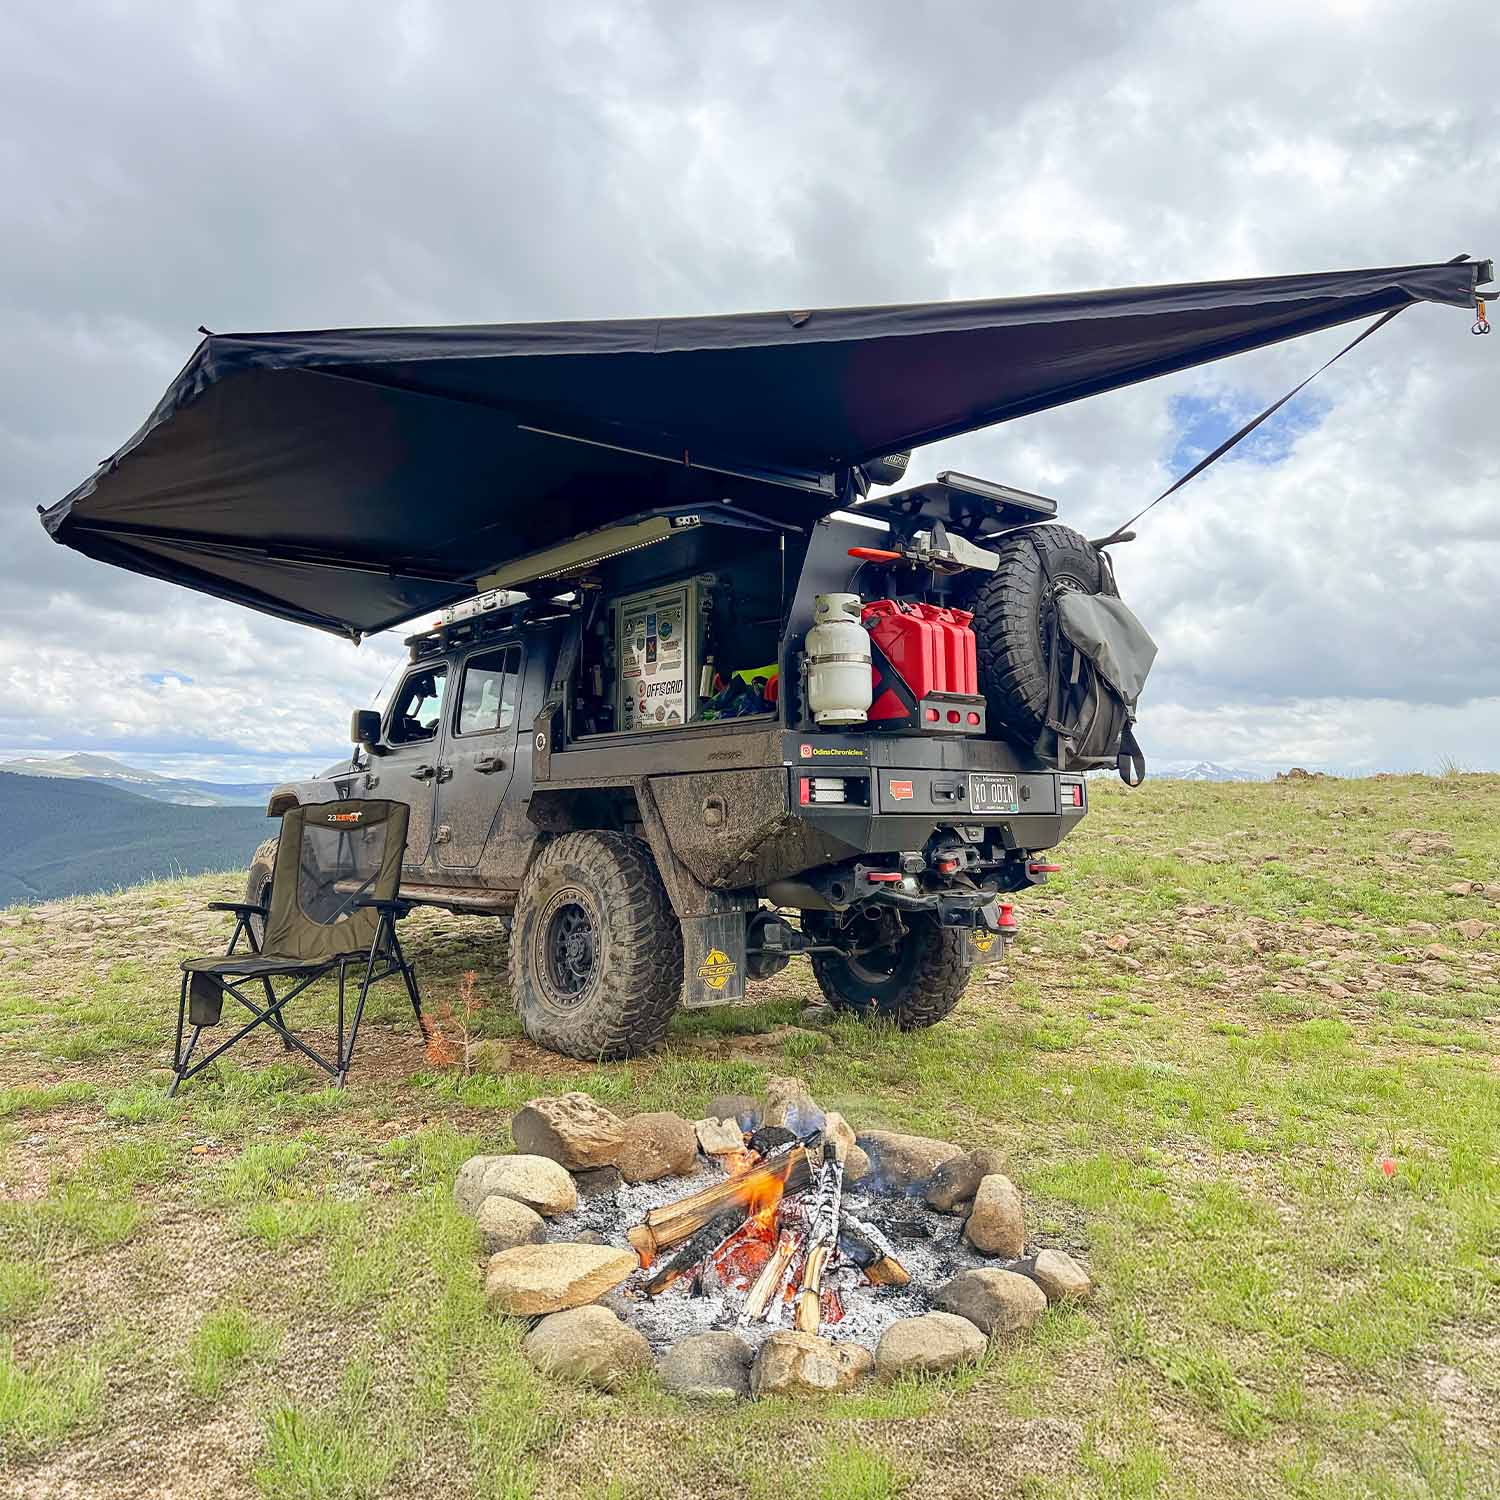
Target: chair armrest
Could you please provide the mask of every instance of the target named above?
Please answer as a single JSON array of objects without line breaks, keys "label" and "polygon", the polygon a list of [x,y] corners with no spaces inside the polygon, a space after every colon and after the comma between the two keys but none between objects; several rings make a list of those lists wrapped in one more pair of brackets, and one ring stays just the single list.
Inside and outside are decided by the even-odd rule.
[{"label": "chair armrest", "polygon": [[215,901],[207,903],[206,910],[213,911],[260,914],[258,915],[268,915],[268,907],[262,904],[243,902],[229,902]]},{"label": "chair armrest", "polygon": [[401,899],[381,899],[366,897],[357,900],[352,904],[356,908],[374,908],[382,912],[400,917],[407,916],[414,908],[414,903]]}]

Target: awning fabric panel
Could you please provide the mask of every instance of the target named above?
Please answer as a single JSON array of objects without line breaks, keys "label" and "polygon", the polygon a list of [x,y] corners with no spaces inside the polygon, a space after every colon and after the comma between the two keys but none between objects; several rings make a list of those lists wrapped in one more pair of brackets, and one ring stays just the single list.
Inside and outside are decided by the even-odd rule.
[{"label": "awning fabric panel", "polygon": [[208,335],[141,430],[88,480],[42,516],[54,538],[101,559],[323,628],[368,632],[466,595],[474,578],[524,554],[660,506],[733,504],[783,523],[807,524],[837,506],[850,464],[1422,300],[1468,308],[1489,267],[1469,262],[987,301],[616,322]]}]

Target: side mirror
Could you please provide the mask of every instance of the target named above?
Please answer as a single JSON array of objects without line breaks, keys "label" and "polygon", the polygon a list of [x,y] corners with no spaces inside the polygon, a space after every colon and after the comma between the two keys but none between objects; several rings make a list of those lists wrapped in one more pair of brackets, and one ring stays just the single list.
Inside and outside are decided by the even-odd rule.
[{"label": "side mirror", "polygon": [[375,710],[357,710],[352,714],[350,736],[353,744],[367,748],[372,755],[383,755],[387,749],[380,744],[380,716]]}]

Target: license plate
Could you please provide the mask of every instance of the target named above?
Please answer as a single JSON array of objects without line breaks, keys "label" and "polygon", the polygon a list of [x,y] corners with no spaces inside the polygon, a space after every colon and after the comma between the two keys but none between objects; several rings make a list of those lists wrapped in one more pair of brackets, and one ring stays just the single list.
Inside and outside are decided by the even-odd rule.
[{"label": "license plate", "polygon": [[1016,777],[1012,775],[970,772],[969,777],[969,810],[974,813],[1016,813],[1019,809]]}]

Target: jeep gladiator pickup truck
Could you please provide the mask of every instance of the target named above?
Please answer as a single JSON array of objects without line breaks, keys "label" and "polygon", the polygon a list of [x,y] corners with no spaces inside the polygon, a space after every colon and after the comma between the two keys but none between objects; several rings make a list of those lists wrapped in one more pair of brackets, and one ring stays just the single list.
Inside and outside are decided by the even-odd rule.
[{"label": "jeep gladiator pickup truck", "polygon": [[[1084,775],[1051,769],[1010,733],[986,733],[996,706],[1016,720],[987,649],[989,697],[915,684],[916,701],[889,714],[825,728],[816,722],[806,645],[820,595],[926,601],[939,626],[979,663],[970,610],[1003,648],[995,611],[1008,603],[1039,629],[1040,595],[1017,589],[1009,571],[932,563],[933,530],[962,556],[1001,563],[1007,535],[1018,553],[1063,558],[1077,587],[1097,590],[1109,575],[1087,542],[1048,518],[1050,501],[955,476],[819,522],[805,538],[689,517],[653,542],[612,557],[608,534],[531,597],[487,596],[408,639],[409,661],[382,714],[355,714],[356,755],[323,777],[276,788],[267,811],[363,794],[402,800],[412,808],[402,897],[454,911],[511,917],[511,988],[528,1036],[578,1057],[622,1057],[657,1043],[676,1007],[730,1002],[803,951],[832,1006],[910,1027],[931,1026],[954,1007],[975,964],[1001,958],[1016,920],[1008,897],[1048,877],[1038,854],[1063,840],[1088,808]],[[734,717],[713,717],[717,666],[762,665],[759,689],[735,677]],[[248,900],[264,896],[275,853],[272,840],[254,858]],[[934,632],[903,614],[918,668]],[[877,673],[912,692],[876,647]],[[852,629],[877,639],[881,614]],[[864,694],[866,714],[880,711],[874,686]],[[975,539],[967,551],[955,540],[959,524]]]}]

